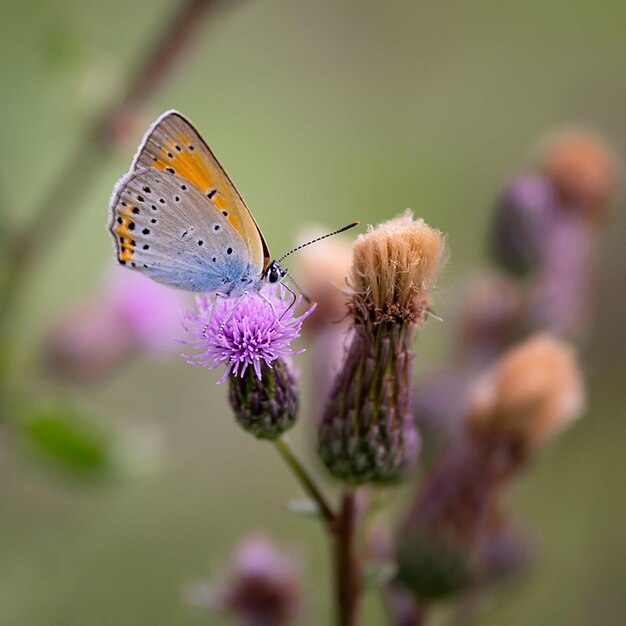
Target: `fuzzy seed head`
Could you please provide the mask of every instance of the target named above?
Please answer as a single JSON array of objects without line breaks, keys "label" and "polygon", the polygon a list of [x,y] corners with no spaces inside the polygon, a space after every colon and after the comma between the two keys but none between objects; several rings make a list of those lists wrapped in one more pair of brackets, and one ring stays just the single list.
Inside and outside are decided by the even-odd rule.
[{"label": "fuzzy seed head", "polygon": [[369,227],[368,232],[357,237],[353,249],[353,260],[349,283],[354,295],[350,307],[355,319],[364,318],[376,322],[404,320],[414,322],[422,321],[429,304],[429,292],[443,262],[445,254],[445,239],[441,232],[430,227],[421,219],[414,219],[411,212],[407,210],[404,214],[374,227]]},{"label": "fuzzy seed head", "polygon": [[471,426],[476,433],[500,436],[520,444],[525,450],[533,450],[563,430],[568,424],[581,415],[584,407],[584,387],[582,377],[574,351],[565,343],[546,334],[540,334],[529,339],[508,351],[476,387],[469,419]]},{"label": "fuzzy seed head", "polygon": [[543,167],[545,173],[552,182],[561,198],[565,203],[579,208],[586,212],[594,222],[605,216],[607,207],[614,199],[618,181],[618,163],[616,155],[602,138],[591,133],[579,131],[567,131],[553,138],[546,151]]}]

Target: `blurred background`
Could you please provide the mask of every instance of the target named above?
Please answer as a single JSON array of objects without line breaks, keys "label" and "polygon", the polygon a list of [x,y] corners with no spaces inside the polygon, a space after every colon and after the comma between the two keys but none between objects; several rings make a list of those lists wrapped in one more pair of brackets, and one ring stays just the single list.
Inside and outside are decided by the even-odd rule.
[{"label": "blurred background", "polygon": [[[234,424],[217,373],[186,365],[177,346],[136,356],[98,380],[58,383],[36,363],[40,347],[68,310],[110,289],[114,260],[106,225],[109,194],[127,168],[146,126],[165,109],[177,108],[191,118],[215,151],[251,207],[275,255],[293,245],[302,229],[315,224],[333,228],[358,218],[364,225],[386,219],[408,207],[449,236],[451,259],[437,290],[436,315],[419,339],[418,375],[445,361],[455,340],[454,319],[464,284],[486,264],[485,242],[495,197],[511,175],[527,166],[544,136],[572,123],[598,129],[622,155],[626,153],[625,2],[554,1],[397,2],[236,0],[222,2],[199,16],[179,58],[111,129],[106,142],[97,139],[62,184],[54,205],[71,205],[66,216],[56,208],[33,244],[39,254],[12,312],[10,370],[18,388],[45,413],[61,405],[89,414],[96,440],[115,439],[110,472],[70,472],[33,454],[33,441],[51,436],[44,426],[15,429],[9,415],[0,436],[0,625],[17,626],[228,623],[216,615],[194,613],[182,600],[182,589],[191,579],[219,577],[235,544],[251,530],[262,530],[299,552],[305,565],[307,624],[329,624],[327,555],[323,534],[314,523],[284,514],[275,504],[301,493],[269,445],[254,441]],[[512,507],[536,527],[541,555],[533,574],[488,603],[481,624],[623,624],[626,617],[626,547],[623,448],[626,443],[625,347],[626,215],[618,206],[601,237],[595,284],[595,323],[581,350],[590,387],[588,415],[527,472],[511,494]],[[0,239],[29,224],[96,121],[124,94],[129,81],[176,14],[178,3],[165,1],[1,1],[0,104]],[[99,467],[100,450],[74,442],[78,469]],[[312,426],[304,411],[294,436],[302,450],[313,447]],[[375,595],[367,596],[364,624],[382,624],[383,611]],[[298,359],[306,408],[307,355]],[[89,159],[98,160],[91,173],[82,168]]]}]

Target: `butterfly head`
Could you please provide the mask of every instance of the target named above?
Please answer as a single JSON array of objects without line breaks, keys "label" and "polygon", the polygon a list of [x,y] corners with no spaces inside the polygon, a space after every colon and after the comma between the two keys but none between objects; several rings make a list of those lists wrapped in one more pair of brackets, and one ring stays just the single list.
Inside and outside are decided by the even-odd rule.
[{"label": "butterfly head", "polygon": [[287,274],[287,271],[281,267],[277,261],[272,261],[268,266],[265,272],[264,276],[264,280],[271,284],[276,284],[281,282]]}]

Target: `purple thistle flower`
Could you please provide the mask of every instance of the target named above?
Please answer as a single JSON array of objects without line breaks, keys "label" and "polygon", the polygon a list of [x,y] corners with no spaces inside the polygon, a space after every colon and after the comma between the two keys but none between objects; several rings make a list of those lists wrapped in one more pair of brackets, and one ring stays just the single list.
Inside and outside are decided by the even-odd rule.
[{"label": "purple thistle flower", "polygon": [[243,377],[249,367],[253,368],[257,378],[261,380],[264,365],[270,367],[276,359],[301,353],[305,350],[292,350],[291,343],[299,336],[303,322],[314,310],[315,304],[300,316],[294,315],[302,299],[300,298],[291,306],[292,296],[279,286],[267,290],[263,295],[251,293],[238,303],[238,298],[211,298],[208,294],[197,297],[197,310],[184,312],[182,325],[191,338],[181,342],[193,347],[195,354],[183,354],[190,364],[200,365],[215,369],[224,364],[227,368],[217,384],[225,382],[229,375]]},{"label": "purple thistle flower", "polygon": [[301,579],[301,564],[297,555],[282,549],[265,537],[253,535],[245,539],[237,548],[233,556],[229,574],[220,581],[197,581],[187,586],[185,595],[189,604],[198,608],[207,608],[221,610],[237,620],[236,624],[248,626],[286,626],[294,623],[301,616],[303,608],[303,599]]}]

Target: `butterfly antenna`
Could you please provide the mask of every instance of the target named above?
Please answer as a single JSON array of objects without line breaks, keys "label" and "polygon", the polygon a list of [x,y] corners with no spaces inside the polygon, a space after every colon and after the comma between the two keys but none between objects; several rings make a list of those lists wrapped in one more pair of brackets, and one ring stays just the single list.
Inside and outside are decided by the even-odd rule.
[{"label": "butterfly antenna", "polygon": [[[355,221],[339,229],[316,238],[312,240],[302,244],[294,248],[275,261],[280,264],[285,258],[294,253],[308,246],[318,242],[329,237],[333,236],[346,231],[358,225],[360,221]],[[293,282],[293,278],[290,275],[290,277]],[[294,284],[298,285],[294,281]],[[308,298],[306,298],[308,302]]]}]

